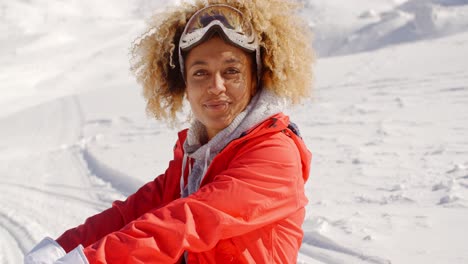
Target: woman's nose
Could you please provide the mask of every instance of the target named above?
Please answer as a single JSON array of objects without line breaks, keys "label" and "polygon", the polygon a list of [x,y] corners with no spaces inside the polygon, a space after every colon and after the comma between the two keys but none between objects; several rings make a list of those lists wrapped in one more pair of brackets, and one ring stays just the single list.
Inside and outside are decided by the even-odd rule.
[{"label": "woman's nose", "polygon": [[217,73],[213,75],[213,79],[208,90],[209,93],[216,95],[218,95],[226,91],[225,82],[224,78],[222,77],[220,73]]}]

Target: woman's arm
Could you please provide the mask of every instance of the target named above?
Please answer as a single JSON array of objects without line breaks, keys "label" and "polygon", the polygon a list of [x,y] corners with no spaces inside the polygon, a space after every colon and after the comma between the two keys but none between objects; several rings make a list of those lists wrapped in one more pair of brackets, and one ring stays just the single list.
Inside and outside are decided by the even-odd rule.
[{"label": "woman's arm", "polygon": [[84,224],[69,230],[64,233],[56,240],[65,251],[69,252],[79,245],[87,246],[97,241],[106,235],[120,229],[129,223],[151,210],[165,205],[180,196],[179,188],[179,180],[182,154],[180,146],[180,141],[177,141],[175,149],[174,158],[169,164],[168,168],[164,174],[160,175],[153,181],[146,184],[124,201],[114,201],[112,207],[87,219]]}]

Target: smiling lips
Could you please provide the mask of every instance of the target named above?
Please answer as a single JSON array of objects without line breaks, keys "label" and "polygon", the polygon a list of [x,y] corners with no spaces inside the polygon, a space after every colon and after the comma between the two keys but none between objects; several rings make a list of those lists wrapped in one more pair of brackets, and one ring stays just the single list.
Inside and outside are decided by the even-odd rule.
[{"label": "smiling lips", "polygon": [[214,111],[220,111],[224,110],[229,106],[230,102],[226,100],[216,100],[214,101],[209,101],[204,103],[203,105],[206,109]]}]

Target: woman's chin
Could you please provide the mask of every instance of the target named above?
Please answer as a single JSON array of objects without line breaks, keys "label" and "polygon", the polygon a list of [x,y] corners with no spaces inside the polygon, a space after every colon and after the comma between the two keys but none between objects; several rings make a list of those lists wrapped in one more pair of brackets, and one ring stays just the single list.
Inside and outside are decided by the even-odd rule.
[{"label": "woman's chin", "polygon": [[231,118],[218,118],[216,119],[212,119],[207,122],[204,123],[210,137],[210,138],[214,137],[217,133],[221,131],[227,127],[232,123],[233,119]]}]

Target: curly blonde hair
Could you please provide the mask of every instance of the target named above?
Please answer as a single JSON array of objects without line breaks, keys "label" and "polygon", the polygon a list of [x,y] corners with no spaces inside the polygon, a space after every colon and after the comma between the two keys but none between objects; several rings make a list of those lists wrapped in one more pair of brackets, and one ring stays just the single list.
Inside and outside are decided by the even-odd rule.
[{"label": "curly blonde hair", "polygon": [[261,49],[263,68],[261,76],[262,88],[272,90],[279,96],[286,98],[295,103],[308,96],[312,87],[313,75],[312,66],[315,59],[311,44],[312,40],[311,32],[305,22],[297,13],[301,5],[295,1],[279,0],[196,0],[171,7],[157,13],[150,19],[147,31],[133,42],[132,51],[131,69],[136,76],[137,80],[143,87],[143,94],[147,101],[147,112],[157,119],[174,122],[177,118],[177,113],[182,110],[185,91],[185,85],[178,61],[178,41],[187,22],[194,13],[205,6],[213,4],[226,4],[238,9],[251,21],[258,37]]}]

